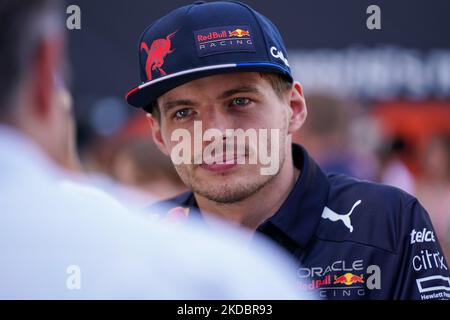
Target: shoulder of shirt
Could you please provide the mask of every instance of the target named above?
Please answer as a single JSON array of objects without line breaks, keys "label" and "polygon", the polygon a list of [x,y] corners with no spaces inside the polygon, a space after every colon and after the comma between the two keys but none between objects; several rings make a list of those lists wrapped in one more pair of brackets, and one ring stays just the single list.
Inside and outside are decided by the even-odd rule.
[{"label": "shoulder of shirt", "polygon": [[330,197],[336,197],[346,192],[351,193],[356,192],[357,194],[368,192],[366,196],[370,199],[377,200],[383,199],[383,203],[389,206],[400,201],[402,203],[408,203],[417,199],[413,196],[403,190],[393,186],[387,185],[366,180],[362,180],[342,174],[332,173],[327,174],[330,185]]},{"label": "shoulder of shirt", "polygon": [[328,174],[330,188],[326,207],[336,214],[347,215],[354,208],[349,217],[353,228],[352,233],[342,220],[333,221],[323,216],[319,224],[316,235],[319,239],[336,242],[351,242],[394,254],[398,253],[397,248],[400,242],[412,226],[416,215],[426,215],[425,210],[414,210],[417,199],[399,188],[349,177],[344,174]]},{"label": "shoulder of shirt", "polygon": [[69,179],[64,179],[59,182],[59,185],[62,190],[72,195],[73,196],[77,196],[84,199],[106,204],[114,207],[120,210],[126,210],[126,208],[117,200],[102,190],[98,188],[88,184],[84,183],[76,182]]}]

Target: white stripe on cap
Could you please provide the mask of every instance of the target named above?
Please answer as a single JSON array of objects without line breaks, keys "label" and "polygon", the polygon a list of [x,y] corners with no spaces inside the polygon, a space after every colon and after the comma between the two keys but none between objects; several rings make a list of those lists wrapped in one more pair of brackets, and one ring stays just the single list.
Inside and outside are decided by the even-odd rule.
[{"label": "white stripe on cap", "polygon": [[237,67],[237,64],[233,63],[234,64],[226,64],[214,65],[190,69],[178,72],[165,76],[159,78],[145,83],[139,86],[138,88],[141,89],[158,82],[183,75],[194,73],[202,71],[213,70],[218,69],[229,68],[233,68]]}]

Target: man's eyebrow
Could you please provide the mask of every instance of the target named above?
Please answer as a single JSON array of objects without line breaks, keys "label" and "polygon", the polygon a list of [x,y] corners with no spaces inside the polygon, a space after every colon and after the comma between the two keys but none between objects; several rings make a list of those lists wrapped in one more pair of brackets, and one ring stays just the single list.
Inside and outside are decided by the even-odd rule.
[{"label": "man's eyebrow", "polygon": [[162,105],[162,112],[165,113],[169,111],[169,110],[173,108],[181,105],[186,106],[194,106],[195,104],[192,100],[184,99],[179,99],[177,100],[168,101]]},{"label": "man's eyebrow", "polygon": [[[250,93],[261,94],[261,92],[256,86],[250,85],[243,85],[241,86],[229,89],[225,91],[218,96],[218,99],[225,99],[235,94],[240,93]],[[162,104],[162,112],[165,113],[169,111],[169,110],[181,105],[186,106],[194,106],[197,104],[191,100],[187,99],[176,99],[178,100],[167,101],[166,103]]]},{"label": "man's eyebrow", "polygon": [[256,86],[248,85],[245,85],[233,88],[232,88],[223,92],[223,93],[218,96],[218,99],[225,99],[235,94],[240,93],[250,93],[261,94],[261,92]]}]

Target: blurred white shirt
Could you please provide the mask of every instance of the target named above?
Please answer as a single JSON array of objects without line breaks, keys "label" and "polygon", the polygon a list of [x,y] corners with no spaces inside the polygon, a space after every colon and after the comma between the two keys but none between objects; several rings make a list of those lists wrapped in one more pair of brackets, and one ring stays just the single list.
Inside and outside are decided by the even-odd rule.
[{"label": "blurred white shirt", "polygon": [[33,143],[16,131],[0,125],[0,299],[290,299],[301,298],[297,293],[294,265],[281,253],[262,241],[257,247],[244,244],[245,235],[233,230],[216,231],[214,237],[202,229],[195,227],[173,228],[163,224],[155,224],[138,215],[131,214],[117,202],[90,192],[78,192],[60,185],[65,176]]}]

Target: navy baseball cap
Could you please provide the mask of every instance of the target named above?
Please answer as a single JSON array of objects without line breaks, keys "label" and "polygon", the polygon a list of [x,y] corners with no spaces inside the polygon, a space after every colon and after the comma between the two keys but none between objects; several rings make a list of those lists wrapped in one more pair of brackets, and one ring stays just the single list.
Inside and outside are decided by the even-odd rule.
[{"label": "navy baseball cap", "polygon": [[178,86],[202,77],[229,72],[242,71],[265,72],[277,73],[285,77],[288,81],[293,82],[292,76],[287,57],[287,52],[280,33],[271,21],[245,4],[235,1],[222,1],[212,2],[198,1],[193,4],[176,9],[153,23],[144,30],[139,42],[139,65],[142,84],[130,90],[126,96],[127,102],[133,106],[143,108],[150,113],[152,105],[158,97]]}]

